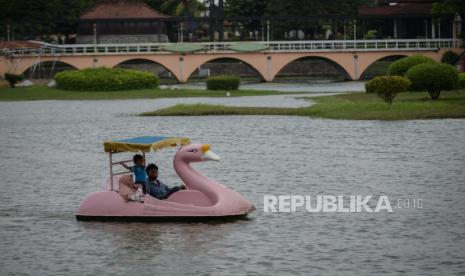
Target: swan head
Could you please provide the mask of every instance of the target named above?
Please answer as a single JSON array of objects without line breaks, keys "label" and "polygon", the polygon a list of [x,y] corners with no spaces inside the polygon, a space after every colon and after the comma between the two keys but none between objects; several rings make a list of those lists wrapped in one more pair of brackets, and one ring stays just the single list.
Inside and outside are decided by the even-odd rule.
[{"label": "swan head", "polygon": [[192,145],[185,146],[179,149],[175,157],[180,158],[186,162],[192,162],[215,161],[219,161],[220,157],[210,150],[211,146],[210,144],[190,144]]}]

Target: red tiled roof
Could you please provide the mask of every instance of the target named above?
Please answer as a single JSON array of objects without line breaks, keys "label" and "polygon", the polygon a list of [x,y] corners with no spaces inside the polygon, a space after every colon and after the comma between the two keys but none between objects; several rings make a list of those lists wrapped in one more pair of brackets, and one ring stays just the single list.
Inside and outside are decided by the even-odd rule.
[{"label": "red tiled roof", "polygon": [[16,40],[18,41],[8,41],[0,42],[0,50],[7,50],[26,49],[34,49],[42,47],[42,46],[40,43],[28,41],[20,41]]},{"label": "red tiled roof", "polygon": [[135,0],[110,0],[102,1],[93,8],[87,12],[81,15],[80,19],[88,20],[97,19],[142,19],[161,18],[165,18],[170,16],[161,13],[152,8],[143,1]]},{"label": "red tiled roof", "polygon": [[359,16],[393,16],[410,15],[412,16],[431,15],[432,3],[398,3],[394,5],[386,5],[375,7],[359,7],[358,12]]}]

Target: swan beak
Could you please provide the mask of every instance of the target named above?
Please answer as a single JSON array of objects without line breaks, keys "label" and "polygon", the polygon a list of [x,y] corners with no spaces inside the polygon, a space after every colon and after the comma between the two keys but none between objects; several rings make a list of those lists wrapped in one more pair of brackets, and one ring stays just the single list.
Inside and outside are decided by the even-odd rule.
[{"label": "swan beak", "polygon": [[202,154],[203,152],[202,160],[205,161],[211,160],[212,161],[220,161],[220,157],[210,150],[211,146],[210,144],[202,144],[201,148]]},{"label": "swan beak", "polygon": [[203,155],[203,158],[201,158],[205,161],[220,161],[220,157],[216,154],[210,150],[206,151]]}]

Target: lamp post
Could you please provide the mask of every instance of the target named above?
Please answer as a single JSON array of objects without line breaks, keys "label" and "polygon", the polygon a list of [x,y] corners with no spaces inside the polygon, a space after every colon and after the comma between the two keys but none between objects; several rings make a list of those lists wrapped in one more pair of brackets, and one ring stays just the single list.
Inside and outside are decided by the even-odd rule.
[{"label": "lamp post", "polygon": [[96,45],[97,43],[97,26],[95,22],[93,25],[93,44]]},{"label": "lamp post", "polygon": [[427,19],[424,20],[425,30],[425,38],[428,39],[428,23]]},{"label": "lamp post", "polygon": [[441,20],[439,17],[438,22],[438,39],[441,39]]},{"label": "lamp post", "polygon": [[357,21],[358,20],[354,19],[353,26],[353,32],[354,38],[352,39],[357,40],[357,36],[356,38],[357,32]]},{"label": "lamp post", "polygon": [[7,41],[10,41],[11,27],[8,23],[7,26]]},{"label": "lamp post", "polygon": [[461,17],[457,12],[454,18],[453,35],[454,43],[454,47],[458,47],[458,37],[461,33],[462,18]]},{"label": "lamp post", "polygon": [[[462,32],[462,17],[457,13],[454,18],[456,27],[455,26],[457,33],[456,38],[456,40],[458,35],[459,37]],[[458,41],[454,41],[455,43],[454,47],[459,47],[458,43],[456,42]]]},{"label": "lamp post", "polygon": [[178,39],[180,43],[183,43],[183,22],[180,22],[179,37],[179,39]]},{"label": "lamp post", "polygon": [[346,21],[344,18],[343,25],[343,40],[346,40]]},{"label": "lamp post", "polygon": [[[93,25],[93,38],[94,50],[94,54],[98,53],[97,52],[97,26],[95,22]],[[97,63],[97,59],[94,55],[93,62],[93,67],[95,68]]]},{"label": "lamp post", "polygon": [[224,41],[224,0],[218,0],[218,10],[217,17],[218,25],[219,41]]},{"label": "lamp post", "polygon": [[270,38],[270,20],[267,20],[267,41],[269,44]]}]

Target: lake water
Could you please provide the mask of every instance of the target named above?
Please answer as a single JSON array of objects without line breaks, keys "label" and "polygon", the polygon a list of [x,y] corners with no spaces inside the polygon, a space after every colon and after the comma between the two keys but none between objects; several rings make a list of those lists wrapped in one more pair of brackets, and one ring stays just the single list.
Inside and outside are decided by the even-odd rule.
[{"label": "lake water", "polygon": [[[262,275],[343,274],[370,275],[407,273],[411,275],[449,275],[465,273],[465,143],[465,120],[427,120],[394,122],[372,121],[343,121],[285,116],[138,117],[129,114],[150,110],[172,104],[169,100],[49,101],[0,103],[0,171],[2,192],[0,196],[0,275]],[[220,224],[196,223],[174,224],[77,222],[73,213],[88,193],[98,190],[108,173],[107,162],[101,143],[106,139],[151,134],[189,136],[194,142],[211,143],[214,151],[223,158],[220,163],[206,162],[194,166],[204,174],[216,179],[242,194],[256,205],[257,209],[247,220]],[[387,195],[393,205],[400,199],[423,199],[423,208],[394,209],[393,213],[310,213],[303,211],[295,213],[264,213],[263,196],[268,195]],[[165,150],[148,157],[160,166],[160,178],[171,185],[180,184],[171,166],[174,150]],[[254,105],[261,101],[255,98],[242,98],[243,104]],[[289,100],[288,105],[308,104],[303,101]]]},{"label": "lake water", "polygon": [[[348,92],[366,91],[364,86],[365,82],[361,81],[346,81],[342,82],[332,81],[316,81],[305,83],[300,82],[274,82],[252,83],[243,83],[240,85],[240,89],[260,90],[270,90],[288,92],[303,92],[316,93],[339,92]],[[205,81],[198,83],[189,83],[178,85],[171,85],[169,86],[198,89],[205,89],[206,87]]]}]

